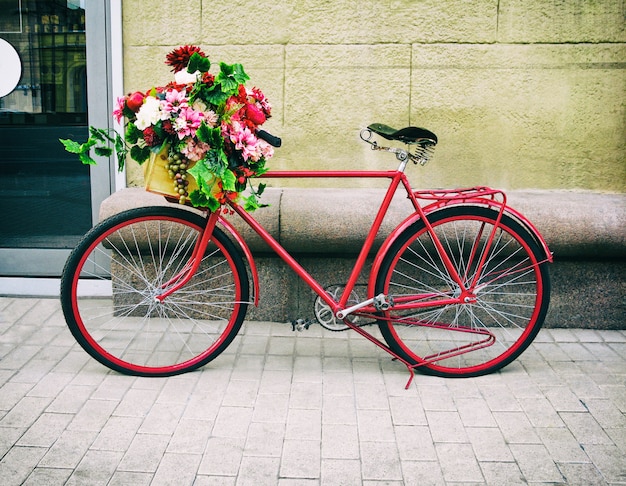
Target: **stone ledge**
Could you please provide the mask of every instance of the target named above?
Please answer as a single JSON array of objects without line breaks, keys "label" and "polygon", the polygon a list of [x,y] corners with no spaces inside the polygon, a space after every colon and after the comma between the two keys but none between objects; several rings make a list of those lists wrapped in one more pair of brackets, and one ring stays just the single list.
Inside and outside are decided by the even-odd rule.
[{"label": "stone ledge", "polygon": [[[271,205],[259,210],[253,215],[287,250],[296,254],[353,255],[359,251],[384,193],[381,189],[341,189],[267,188],[262,201]],[[543,235],[557,259],[607,260],[626,260],[626,194],[609,194],[563,191],[511,191],[507,193],[509,205],[528,217]],[[100,220],[122,211],[135,207],[155,205],[170,205],[163,197],[149,193],[140,188],[128,188],[114,194],[104,201],[100,210]],[[375,250],[391,230],[412,211],[403,194],[399,193],[394,199],[387,217],[376,240]],[[246,225],[235,216],[231,221],[248,243],[253,252],[262,253],[268,251],[267,245]]]}]

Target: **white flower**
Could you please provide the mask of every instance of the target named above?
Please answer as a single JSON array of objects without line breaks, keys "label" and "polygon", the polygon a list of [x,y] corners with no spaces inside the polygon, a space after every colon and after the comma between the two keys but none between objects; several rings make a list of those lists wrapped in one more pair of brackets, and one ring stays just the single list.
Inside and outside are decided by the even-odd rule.
[{"label": "white flower", "polygon": [[196,82],[199,75],[201,75],[200,71],[196,71],[193,73],[189,73],[185,68],[183,70],[176,72],[174,77],[177,84],[187,84]]},{"label": "white flower", "polygon": [[167,113],[162,112],[160,100],[152,96],[148,96],[139,110],[136,116],[135,124],[138,129],[143,130],[148,127],[157,123],[158,121],[167,117]]}]

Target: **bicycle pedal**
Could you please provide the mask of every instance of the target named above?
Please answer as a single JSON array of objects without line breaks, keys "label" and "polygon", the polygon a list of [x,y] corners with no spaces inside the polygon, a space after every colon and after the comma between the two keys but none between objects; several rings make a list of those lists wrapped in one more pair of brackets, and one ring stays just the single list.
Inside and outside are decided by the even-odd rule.
[{"label": "bicycle pedal", "polygon": [[308,330],[311,325],[315,323],[315,321],[310,319],[297,319],[291,322],[292,327],[292,331],[296,331],[301,332],[305,330]]}]

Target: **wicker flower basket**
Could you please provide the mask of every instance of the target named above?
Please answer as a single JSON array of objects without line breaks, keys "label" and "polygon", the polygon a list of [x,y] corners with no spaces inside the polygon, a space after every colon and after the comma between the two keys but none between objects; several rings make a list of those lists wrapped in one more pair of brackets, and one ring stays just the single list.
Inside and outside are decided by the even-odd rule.
[{"label": "wicker flower basket", "polygon": [[[144,171],[145,187],[147,191],[162,195],[171,199],[179,199],[181,195],[175,187],[175,180],[171,178],[167,165],[169,164],[168,159],[169,146],[164,146],[160,152],[151,154],[148,162],[143,165]],[[187,194],[199,188],[196,181],[190,174],[186,175],[188,183],[186,188]],[[192,162],[189,168],[195,164]]]}]

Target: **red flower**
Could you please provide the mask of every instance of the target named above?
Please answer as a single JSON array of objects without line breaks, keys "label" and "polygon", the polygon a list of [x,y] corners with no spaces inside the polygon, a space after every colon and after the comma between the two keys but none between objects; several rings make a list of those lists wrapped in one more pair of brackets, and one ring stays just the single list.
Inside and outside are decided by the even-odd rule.
[{"label": "red flower", "polygon": [[191,45],[186,45],[178,48],[166,55],[166,61],[165,63],[173,68],[171,71],[178,72],[186,68],[189,62],[190,57],[196,52],[201,55],[206,57],[199,47]]},{"label": "red flower", "polygon": [[160,138],[158,136],[155,131],[152,127],[147,127],[143,132],[143,136],[144,140],[148,146],[155,146],[160,144],[161,142]]},{"label": "red flower", "polygon": [[266,121],[266,117],[262,110],[255,104],[247,104],[245,107],[245,117],[255,125],[261,125]]},{"label": "red flower", "polygon": [[140,92],[136,92],[127,96],[126,102],[126,106],[135,113],[139,110],[143,103],[144,99],[144,95]]},{"label": "red flower", "polygon": [[176,132],[172,123],[171,120],[164,120],[162,123],[162,127],[165,132],[171,135],[175,134]]}]

